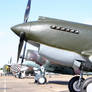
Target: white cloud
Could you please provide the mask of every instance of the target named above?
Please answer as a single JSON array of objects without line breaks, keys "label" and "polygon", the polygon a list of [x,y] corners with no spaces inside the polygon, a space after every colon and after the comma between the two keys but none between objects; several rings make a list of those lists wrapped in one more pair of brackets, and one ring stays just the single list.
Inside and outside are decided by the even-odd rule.
[{"label": "white cloud", "polygon": [[87,20],[83,22],[86,24],[88,24],[92,25],[92,19],[91,20]]}]

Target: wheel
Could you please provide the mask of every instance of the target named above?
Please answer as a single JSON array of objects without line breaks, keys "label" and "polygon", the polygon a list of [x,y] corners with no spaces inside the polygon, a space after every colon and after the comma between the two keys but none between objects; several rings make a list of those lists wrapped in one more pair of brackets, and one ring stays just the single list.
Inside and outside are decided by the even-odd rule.
[{"label": "wheel", "polygon": [[45,84],[47,82],[46,77],[40,77],[38,80],[38,84]]},{"label": "wheel", "polygon": [[37,79],[36,81],[35,79],[34,83],[38,83]]},{"label": "wheel", "polygon": [[82,78],[80,87],[78,84],[79,80],[79,76],[75,76],[77,77],[73,77],[69,82],[68,87],[70,92],[80,92],[81,90],[81,86],[84,80],[84,78]]},{"label": "wheel", "polygon": [[15,77],[18,78],[18,74],[16,74]]},{"label": "wheel", "polygon": [[83,82],[83,84],[81,90],[81,92],[92,92],[92,77],[91,77],[87,79]]},{"label": "wheel", "polygon": [[21,77],[21,71],[18,75],[19,80]]},{"label": "wheel", "polygon": [[19,80],[20,79],[24,79],[23,78],[21,71],[18,75]]}]

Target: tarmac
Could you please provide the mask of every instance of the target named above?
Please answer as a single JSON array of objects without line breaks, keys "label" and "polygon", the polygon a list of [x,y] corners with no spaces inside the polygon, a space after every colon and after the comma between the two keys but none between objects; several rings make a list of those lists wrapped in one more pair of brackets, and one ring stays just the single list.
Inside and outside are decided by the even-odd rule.
[{"label": "tarmac", "polygon": [[0,79],[0,92],[69,92],[68,89],[68,81],[74,76],[64,75],[57,74],[55,75],[46,75],[47,81],[48,81],[47,84],[42,85],[36,84],[34,82],[34,77],[33,76],[29,78],[20,79],[16,78],[13,76],[1,76]]}]

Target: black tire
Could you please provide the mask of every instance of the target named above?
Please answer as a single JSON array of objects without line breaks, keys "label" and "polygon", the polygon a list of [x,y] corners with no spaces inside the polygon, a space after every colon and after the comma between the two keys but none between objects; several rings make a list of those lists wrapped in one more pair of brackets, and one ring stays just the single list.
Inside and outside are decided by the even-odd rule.
[{"label": "black tire", "polygon": [[17,75],[16,73],[15,78],[18,78],[18,74]]},{"label": "black tire", "polygon": [[21,71],[18,75],[19,80],[21,77]]},{"label": "black tire", "polygon": [[18,79],[23,79],[21,71],[18,76],[20,78]]},{"label": "black tire", "polygon": [[[81,92],[87,92],[87,88],[90,83],[92,83],[92,77],[91,77],[87,79],[83,82],[83,84],[81,90]],[[92,90],[91,89],[91,91],[92,91]]]},{"label": "black tire", "polygon": [[[76,76],[74,77],[69,81],[68,86],[70,92],[80,92],[81,90],[81,88],[78,88],[76,85],[79,80],[79,76]],[[84,80],[84,78],[82,78],[82,83]]]},{"label": "black tire", "polygon": [[37,79],[36,81],[35,79],[34,83],[38,83]]},{"label": "black tire", "polygon": [[40,77],[38,80],[38,84],[46,84],[47,80],[46,77]]}]

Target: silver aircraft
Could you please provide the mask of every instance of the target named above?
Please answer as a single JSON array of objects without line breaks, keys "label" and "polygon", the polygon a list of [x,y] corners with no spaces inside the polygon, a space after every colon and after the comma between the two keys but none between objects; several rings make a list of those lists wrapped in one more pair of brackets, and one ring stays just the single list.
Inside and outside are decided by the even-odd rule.
[{"label": "silver aircraft", "polygon": [[39,55],[38,51],[32,50],[27,50],[27,53],[25,57],[25,62],[24,60],[23,65],[25,65],[29,67],[32,67],[34,71],[35,81],[35,83],[44,84],[48,81],[47,80],[45,76],[45,73],[48,72],[62,74],[75,75],[80,73],[76,72],[78,70],[75,71],[73,68],[64,66],[59,64],[53,63],[53,61],[51,61],[48,59],[40,55]]}]

